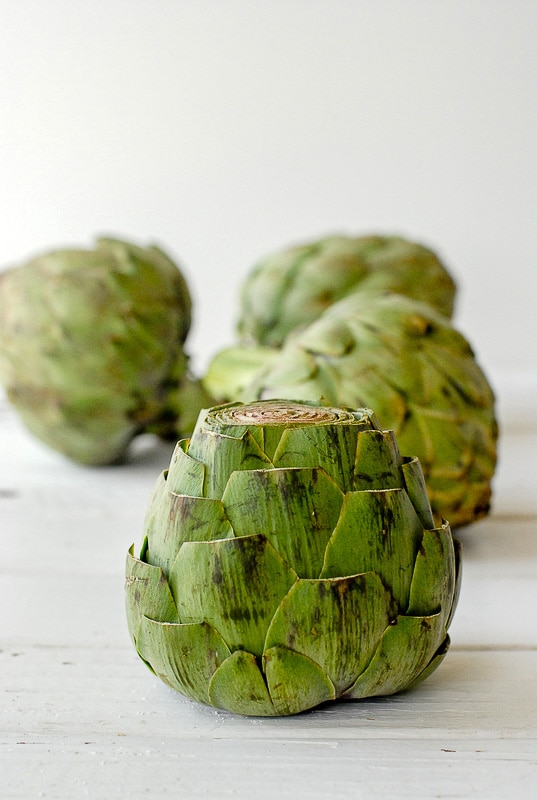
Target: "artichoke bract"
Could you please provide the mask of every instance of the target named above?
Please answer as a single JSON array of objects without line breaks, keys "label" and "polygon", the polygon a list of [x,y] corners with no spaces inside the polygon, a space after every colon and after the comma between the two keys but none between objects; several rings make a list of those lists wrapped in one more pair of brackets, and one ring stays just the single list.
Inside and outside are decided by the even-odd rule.
[{"label": "artichoke bract", "polygon": [[186,280],[174,262],[156,245],[144,248],[116,239],[100,238],[93,249],[60,249],[35,258],[26,264],[0,274],[0,377],[9,398],[28,428],[43,441],[74,460],[88,464],[108,464],[122,459],[133,436],[148,429],[163,436],[191,433],[200,408],[207,405],[208,396],[188,370],[188,359],[183,346],[191,324],[191,300]]},{"label": "artichoke bract", "polygon": [[129,630],[139,655],[165,683],[192,699],[239,714],[263,716],[291,715],[337,699],[351,700],[403,691],[417,684],[439,665],[449,646],[448,628],[457,602],[460,576],[459,547],[446,521],[435,527],[418,459],[400,456],[393,432],[381,430],[372,410],[350,410],[277,400],[220,406],[201,413],[192,438],[178,442],[169,467],[158,479],[146,517],[145,536],[139,557],[132,546],[127,556],[126,603]]},{"label": "artichoke bract", "polygon": [[491,484],[496,464],[497,425],[494,394],[466,338],[452,326],[449,320],[428,305],[404,296],[389,293],[361,292],[343,299],[326,310],[322,316],[303,331],[290,337],[282,349],[252,348],[232,347],[216,355],[209,367],[205,380],[208,391],[222,401],[248,401],[272,398],[290,398],[311,401],[323,400],[335,406],[374,408],[382,426],[394,430],[401,449],[420,458],[435,519],[448,518],[453,527],[470,524],[487,514],[490,508]]},{"label": "artichoke bract", "polygon": [[396,236],[383,236],[375,235],[356,237],[335,235],[269,255],[256,265],[243,283],[238,331],[240,340],[245,343],[279,347],[293,330],[302,329],[320,316],[331,304],[356,291],[369,290],[385,290],[410,296],[429,303],[448,317],[452,315],[456,288],[454,280],[434,252],[421,244]]}]

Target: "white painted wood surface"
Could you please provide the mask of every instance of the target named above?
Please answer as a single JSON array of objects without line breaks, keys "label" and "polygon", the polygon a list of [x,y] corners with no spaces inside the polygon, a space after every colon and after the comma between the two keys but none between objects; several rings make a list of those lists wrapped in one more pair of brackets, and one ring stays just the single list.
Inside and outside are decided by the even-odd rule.
[{"label": "white painted wood surface", "polygon": [[172,692],[149,673],[133,651],[126,628],[123,603],[124,554],[132,541],[139,543],[146,504],[156,475],[167,463],[172,448],[141,439],[128,465],[92,470],[69,463],[31,438],[5,404],[0,406],[0,798],[154,798],[172,796],[187,798],[350,798],[485,798],[495,800],[537,797],[537,511],[536,426],[519,424],[503,430],[493,515],[461,533],[464,557],[463,588],[451,631],[453,647],[438,671],[413,692],[375,701],[333,705],[292,718],[247,719],[199,706]]}]

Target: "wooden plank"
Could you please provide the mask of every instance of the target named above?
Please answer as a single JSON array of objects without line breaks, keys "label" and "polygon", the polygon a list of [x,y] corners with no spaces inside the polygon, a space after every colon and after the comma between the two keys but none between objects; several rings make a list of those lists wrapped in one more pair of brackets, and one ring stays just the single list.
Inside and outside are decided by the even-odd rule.
[{"label": "wooden plank", "polygon": [[128,649],[31,648],[0,653],[0,670],[6,681],[6,703],[0,752],[4,798],[28,797],[40,791],[47,797],[161,796],[179,790],[187,797],[328,797],[473,797],[504,798],[515,788],[528,797],[537,786],[537,652],[453,651],[435,674],[413,692],[372,701],[335,704],[297,717],[274,719],[246,719],[186,701],[155,679]]}]

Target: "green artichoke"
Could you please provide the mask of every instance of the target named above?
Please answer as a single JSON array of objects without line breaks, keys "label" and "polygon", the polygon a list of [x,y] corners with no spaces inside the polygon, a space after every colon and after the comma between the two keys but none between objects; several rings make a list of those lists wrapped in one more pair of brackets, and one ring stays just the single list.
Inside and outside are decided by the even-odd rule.
[{"label": "green artichoke", "polygon": [[355,411],[283,401],[264,401],[248,405],[232,404],[202,412],[191,439],[178,442],[169,469],[159,477],[148,511],[140,557],[131,548],[127,557],[126,601],[129,630],[139,655],[163,681],[189,698],[240,714],[266,716],[294,714],[338,698],[351,700],[400,692],[418,683],[438,666],[449,646],[447,631],[457,600],[460,575],[458,549],[447,522],[435,528],[418,459],[400,456],[393,432],[381,430],[372,411],[363,408]]},{"label": "green artichoke", "polygon": [[122,459],[133,436],[146,430],[165,436],[191,432],[200,408],[208,404],[208,395],[188,371],[188,360],[183,347],[191,323],[191,301],[186,281],[176,265],[157,246],[142,248],[126,242],[99,238],[94,250],[62,249],[39,256],[23,266],[0,273],[0,378],[10,400],[29,429],[43,441],[76,461],[89,464],[108,464]]},{"label": "green artichoke", "polygon": [[335,406],[374,408],[383,427],[393,429],[402,451],[416,454],[421,462],[432,507],[437,521],[446,517],[454,527],[472,523],[489,512],[491,485],[496,463],[497,425],[494,408],[494,395],[467,341],[445,317],[427,305],[403,296],[383,293],[359,292],[333,305],[316,321],[303,331],[290,337],[282,349],[231,347],[215,356],[204,379],[207,390],[221,401],[248,401],[271,398],[297,398],[310,401],[323,400]]},{"label": "green artichoke", "polygon": [[291,331],[303,328],[318,318],[328,306],[354,292],[364,290],[386,290],[410,296],[429,303],[448,317],[452,315],[455,291],[454,281],[435,253],[420,244],[395,236],[373,236],[351,237],[340,235],[328,237],[268,256],[256,265],[244,282],[241,295],[241,308],[238,326],[239,338],[243,343],[280,347]]}]

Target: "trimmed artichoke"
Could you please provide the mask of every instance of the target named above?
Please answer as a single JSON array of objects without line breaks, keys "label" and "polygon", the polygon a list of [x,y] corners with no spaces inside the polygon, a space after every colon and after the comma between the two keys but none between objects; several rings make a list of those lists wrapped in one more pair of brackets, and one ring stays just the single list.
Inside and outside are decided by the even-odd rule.
[{"label": "trimmed artichoke", "polygon": [[134,435],[147,430],[174,438],[191,432],[200,408],[211,402],[202,387],[188,372],[188,360],[183,347],[191,322],[191,300],[185,279],[175,264],[156,246],[143,248],[116,239],[99,239],[94,250],[63,249],[37,257],[25,265],[0,274],[0,378],[11,401],[30,430],[43,441],[76,461],[88,464],[108,464],[122,459]]},{"label": "trimmed artichoke", "polygon": [[454,527],[472,523],[489,512],[492,482],[496,461],[497,425],[494,408],[494,395],[467,341],[446,318],[427,305],[400,295],[360,292],[343,299],[326,310],[320,318],[303,331],[290,337],[282,349],[235,347],[216,354],[204,380],[207,390],[221,401],[248,401],[271,398],[296,398],[309,401],[324,401],[337,406],[374,408],[383,427],[393,429],[402,451],[416,454],[421,462],[432,507],[437,521],[446,517]]},{"label": "trimmed artichoke", "polygon": [[399,692],[417,684],[440,664],[450,643],[447,631],[457,601],[460,573],[457,543],[447,522],[435,528],[418,459],[400,456],[393,432],[381,430],[372,411],[365,409],[354,411],[283,401],[264,401],[248,405],[232,404],[202,412],[191,439],[178,442],[169,469],[158,479],[145,523],[146,534],[139,558],[131,547],[127,559],[126,601],[129,630],[139,655],[163,681],[191,699],[239,714],[265,716],[292,715],[338,698],[350,700]]},{"label": "trimmed artichoke", "polygon": [[243,284],[241,296],[241,311],[238,326],[239,337],[245,344],[257,344],[275,347],[281,346],[291,331],[304,328],[320,316],[327,307],[351,293],[364,290],[385,290],[406,295],[427,302],[450,318],[453,310],[455,287],[453,280],[434,252],[420,244],[395,236],[373,236],[351,237],[340,235],[328,237],[268,256],[256,265]]}]

